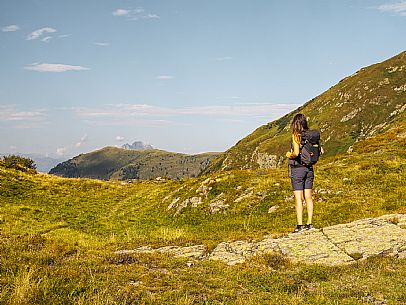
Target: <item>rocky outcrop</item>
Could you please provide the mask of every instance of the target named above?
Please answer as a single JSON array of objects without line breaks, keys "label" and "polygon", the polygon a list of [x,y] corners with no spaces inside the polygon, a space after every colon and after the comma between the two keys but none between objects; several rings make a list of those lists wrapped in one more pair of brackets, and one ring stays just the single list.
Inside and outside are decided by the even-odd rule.
[{"label": "rocky outcrop", "polygon": [[375,218],[364,219],[347,224],[341,224],[328,227],[319,230],[315,229],[298,233],[292,233],[285,237],[275,239],[270,236],[266,236],[262,241],[245,242],[223,243],[219,244],[210,255],[208,258],[223,261],[230,265],[244,261],[252,256],[271,252],[280,254],[296,262],[319,263],[319,264],[336,265],[347,264],[359,259],[365,259],[371,256],[383,255],[395,256],[401,258],[406,258],[406,214],[393,214]]},{"label": "rocky outcrop", "polygon": [[241,263],[254,256],[269,253],[279,254],[295,262],[314,263],[328,265],[340,265],[347,264],[373,256],[391,256],[403,259],[406,258],[406,214],[392,214],[374,218],[363,219],[346,224],[340,224],[318,229],[314,229],[297,233],[292,233],[280,238],[274,238],[269,235],[258,241],[244,241],[222,242],[210,253],[205,253],[205,245],[199,245],[188,247],[171,246],[154,249],[147,247],[143,247],[133,250],[125,250],[117,251],[116,254],[147,253],[168,253],[178,256],[221,261],[229,265]]},{"label": "rocky outcrop", "polygon": [[209,207],[210,211],[211,214],[220,213],[225,213],[225,212],[230,205],[226,203],[226,200],[224,199],[218,199],[209,203]]},{"label": "rocky outcrop", "polygon": [[262,240],[258,242],[245,242],[239,241],[231,243],[221,243],[216,247],[209,257],[210,259],[222,261],[230,265],[243,262],[247,259],[255,255],[259,255],[269,253],[278,253],[286,257],[295,262],[301,262],[327,264],[331,265],[344,264],[354,261],[354,259],[341,250],[326,237],[321,230],[312,230],[303,232],[299,234],[290,234],[286,237],[275,239],[271,236],[267,236]]},{"label": "rocky outcrop", "polygon": [[323,233],[327,236],[331,242],[351,256],[356,256],[362,258],[384,254],[398,255],[401,252],[403,257],[406,253],[406,230],[400,227],[406,223],[406,216],[390,215],[375,219],[365,219],[353,222],[349,224],[339,225],[328,227],[323,229]]},{"label": "rocky outcrop", "polygon": [[122,146],[121,148],[129,150],[151,150],[155,148],[152,145],[143,143],[142,141],[136,141],[132,143],[134,144],[129,144],[127,143],[123,145]]},{"label": "rocky outcrop", "polygon": [[246,259],[251,257],[256,254],[257,248],[257,244],[247,241],[236,241],[234,242],[223,242],[218,245],[208,257],[212,260],[217,260],[225,262],[230,265],[234,265],[235,264],[244,262]]},{"label": "rocky outcrop", "polygon": [[[202,182],[195,190],[193,188],[186,199],[181,200],[182,194],[179,194],[180,189],[173,192],[167,196],[162,200],[162,204],[166,205],[169,199],[173,198],[167,207],[167,211],[174,210],[175,212],[172,216],[177,216],[188,207],[196,208],[203,205],[209,214],[221,213],[225,213],[235,204],[247,199],[252,199],[253,203],[263,200],[268,192],[264,191],[259,191],[255,193],[254,187],[250,187],[244,190],[241,185],[236,188],[237,193],[237,197],[233,200],[229,198],[225,198],[225,193],[221,193],[209,201],[209,193],[217,183],[228,179],[230,175],[223,175],[213,178],[208,178]],[[199,196],[195,196],[196,193]]]},{"label": "rocky outcrop", "polygon": [[142,247],[132,250],[119,250],[114,253],[120,255],[125,254],[130,254],[139,253],[143,254],[148,253],[168,253],[177,257],[181,257],[200,258],[204,256],[205,250],[205,245],[196,245],[194,246],[183,247],[177,246],[168,246],[155,249],[148,246]]},{"label": "rocky outcrop", "polygon": [[280,167],[285,157],[274,154],[269,154],[265,152],[258,152],[258,147],[256,147],[256,148],[251,156],[251,163],[255,163],[258,164],[259,168],[264,169],[275,168]]}]

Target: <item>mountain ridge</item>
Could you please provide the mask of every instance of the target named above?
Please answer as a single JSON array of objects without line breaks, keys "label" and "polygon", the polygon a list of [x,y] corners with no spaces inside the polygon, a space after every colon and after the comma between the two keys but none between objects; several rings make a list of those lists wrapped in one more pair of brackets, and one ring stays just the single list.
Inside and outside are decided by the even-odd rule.
[{"label": "mountain ridge", "polygon": [[218,153],[204,153],[192,155],[177,153],[156,149],[149,149],[137,150],[120,148],[109,146],[85,154],[81,154],[73,158],[59,164],[48,173],[64,177],[79,178],[90,178],[106,180],[111,179],[119,180],[130,179],[148,179],[160,177],[164,177],[172,179],[178,179],[197,176]]},{"label": "mountain ridge", "polygon": [[310,128],[320,130],[325,150],[325,156],[332,156],[336,154],[352,150],[352,145],[364,139],[384,131],[399,121],[404,121],[406,106],[405,100],[406,86],[406,50],[382,62],[363,67],[351,75],[344,78],[335,85],[298,108],[279,119],[260,126],[247,136],[240,140],[233,146],[213,160],[207,168],[202,171],[201,175],[212,172],[234,169],[274,168],[279,167],[286,163],[285,152],[289,150],[290,136],[290,123],[296,113],[302,112],[308,117]]}]

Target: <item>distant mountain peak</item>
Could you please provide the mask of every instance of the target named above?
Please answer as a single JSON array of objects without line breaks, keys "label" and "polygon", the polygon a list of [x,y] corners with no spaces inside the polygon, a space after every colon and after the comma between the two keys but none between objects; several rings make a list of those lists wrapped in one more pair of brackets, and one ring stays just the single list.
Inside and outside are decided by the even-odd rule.
[{"label": "distant mountain peak", "polygon": [[146,150],[155,149],[152,145],[145,143],[144,143],[141,141],[136,141],[132,143],[134,144],[129,144],[127,143],[121,146],[123,147],[120,147],[126,149],[131,150]]}]

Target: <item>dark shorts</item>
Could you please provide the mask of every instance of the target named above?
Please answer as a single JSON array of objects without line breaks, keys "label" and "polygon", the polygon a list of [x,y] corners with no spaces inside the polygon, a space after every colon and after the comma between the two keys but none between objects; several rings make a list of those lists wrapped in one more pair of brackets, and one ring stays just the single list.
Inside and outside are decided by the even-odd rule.
[{"label": "dark shorts", "polygon": [[291,183],[294,191],[295,190],[312,189],[313,185],[314,177],[314,172],[312,167],[309,168],[304,166],[289,166],[289,176],[291,179]]}]

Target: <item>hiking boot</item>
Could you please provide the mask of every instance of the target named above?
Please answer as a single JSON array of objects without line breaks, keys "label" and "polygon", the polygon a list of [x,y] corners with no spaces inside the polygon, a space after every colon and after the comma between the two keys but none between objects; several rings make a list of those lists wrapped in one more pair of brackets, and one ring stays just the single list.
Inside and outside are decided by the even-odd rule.
[{"label": "hiking boot", "polygon": [[306,230],[314,229],[314,226],[311,224],[306,224],[304,227],[305,231]]},{"label": "hiking boot", "polygon": [[304,226],[302,225],[297,225],[293,232],[293,233],[297,233],[303,230],[304,230]]}]

